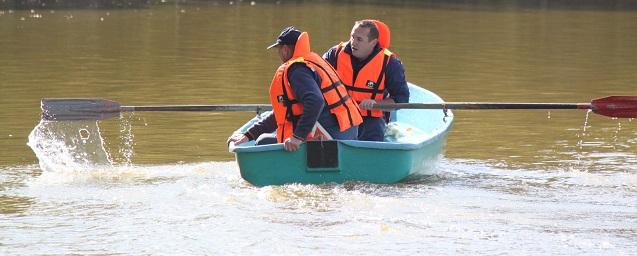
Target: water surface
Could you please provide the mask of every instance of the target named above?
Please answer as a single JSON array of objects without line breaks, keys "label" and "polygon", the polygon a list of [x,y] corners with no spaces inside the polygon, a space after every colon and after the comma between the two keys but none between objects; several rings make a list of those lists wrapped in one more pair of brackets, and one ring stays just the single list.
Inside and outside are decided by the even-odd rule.
[{"label": "water surface", "polygon": [[[513,9],[429,8],[417,5],[324,4],[253,4],[238,2],[234,4],[167,6],[127,10],[0,10],[0,249],[2,255],[79,254],[325,254],[380,253],[475,254],[562,254],[617,255],[633,253],[637,236],[637,209],[633,201],[637,194],[637,120],[612,119],[576,110],[536,111],[457,111],[445,154],[436,174],[393,185],[354,183],[339,185],[293,185],[257,188],[242,180],[224,141],[230,133],[254,115],[249,113],[136,113],[109,120],[59,125],[43,131],[61,133],[68,140],[79,136],[72,153],[69,147],[27,138],[40,122],[39,99],[47,97],[96,97],[114,100],[126,105],[257,103],[267,102],[268,85],[279,60],[275,53],[264,50],[284,26],[295,25],[309,32],[313,49],[321,53],[337,42],[346,40],[354,20],[370,17],[382,19],[392,28],[392,49],[404,63],[408,80],[436,92],[447,101],[582,102],[608,95],[634,95],[637,82],[637,13],[629,11]],[[48,151],[48,162],[39,160],[27,143]],[[82,144],[83,129],[94,135]]]}]

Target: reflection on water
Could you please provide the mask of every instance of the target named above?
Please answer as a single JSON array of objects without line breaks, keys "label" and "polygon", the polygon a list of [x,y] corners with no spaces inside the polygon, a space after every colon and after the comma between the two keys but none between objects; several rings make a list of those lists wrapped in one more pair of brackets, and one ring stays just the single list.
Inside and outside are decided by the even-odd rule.
[{"label": "reflection on water", "polygon": [[0,215],[4,215],[17,214],[26,211],[33,202],[33,199],[24,197],[14,196],[0,195]]}]

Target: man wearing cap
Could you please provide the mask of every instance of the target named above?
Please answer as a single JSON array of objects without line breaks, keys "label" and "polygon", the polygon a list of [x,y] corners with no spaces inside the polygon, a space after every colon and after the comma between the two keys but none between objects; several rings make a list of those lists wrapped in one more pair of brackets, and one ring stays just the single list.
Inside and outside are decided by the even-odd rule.
[{"label": "man wearing cap", "polygon": [[237,145],[256,138],[257,145],[277,143],[283,143],[286,151],[296,151],[302,142],[309,139],[330,139],[349,140],[357,138],[358,126],[362,121],[358,106],[349,96],[334,69],[323,59],[318,55],[310,51],[309,37],[306,32],[302,32],[293,27],[287,27],[281,32],[276,42],[266,49],[276,48],[283,64],[276,71],[270,86],[270,99],[273,109],[271,113],[248,129],[247,133],[234,135],[229,138],[227,142],[233,142]]},{"label": "man wearing cap", "polygon": [[372,106],[377,103],[405,103],[409,101],[409,90],[405,78],[403,65],[397,58],[395,54],[388,50],[390,39],[390,34],[388,26],[378,20],[362,20],[355,22],[348,42],[342,42],[328,50],[323,56],[337,71],[352,98],[359,104],[364,121],[359,127],[358,139],[368,141],[383,141],[387,118],[389,113],[378,110],[372,110]]}]

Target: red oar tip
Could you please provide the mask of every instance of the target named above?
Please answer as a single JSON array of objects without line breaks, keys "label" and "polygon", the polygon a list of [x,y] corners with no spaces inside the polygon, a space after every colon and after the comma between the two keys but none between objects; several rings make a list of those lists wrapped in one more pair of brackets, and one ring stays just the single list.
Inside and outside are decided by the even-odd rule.
[{"label": "red oar tip", "polygon": [[593,112],[602,115],[611,117],[626,118],[633,118],[637,117],[637,96],[611,96],[603,98],[596,99],[591,102]]}]

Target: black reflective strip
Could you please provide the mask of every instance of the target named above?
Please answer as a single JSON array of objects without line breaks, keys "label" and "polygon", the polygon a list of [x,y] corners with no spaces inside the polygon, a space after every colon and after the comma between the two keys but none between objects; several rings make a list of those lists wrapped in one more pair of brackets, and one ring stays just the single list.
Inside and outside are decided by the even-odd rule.
[{"label": "black reflective strip", "polygon": [[[386,71],[386,68],[388,64],[390,56],[385,54],[384,55],[382,66],[382,68],[376,83],[374,87],[374,92],[372,92],[371,99],[374,100],[377,94],[382,92],[383,94],[385,88],[381,91],[377,88],[379,87],[382,80],[385,75]],[[371,110],[368,110],[368,116],[371,116]]]},{"label": "black reflective strip", "polygon": [[338,88],[336,87],[342,84],[340,83],[342,82],[338,81],[334,83],[333,83],[330,85],[324,88],[322,88],[320,89],[322,93],[326,93],[331,90],[335,90]]},{"label": "black reflective strip", "polygon": [[345,97],[340,99],[338,102],[328,105],[327,108],[330,110],[337,107],[341,105],[344,105],[346,101],[350,99],[349,95],[348,95]]},{"label": "black reflective strip", "polygon": [[383,77],[385,76],[388,63],[391,57],[390,55],[384,55],[384,59],[383,61],[381,73],[376,83],[380,85],[380,83]]},{"label": "black reflective strip", "polygon": [[[322,69],[325,74],[329,77],[333,85],[337,83],[341,84],[340,78],[335,82],[329,72],[322,66],[312,61],[308,60],[305,61],[307,61],[314,64],[315,65]],[[354,126],[353,121],[351,114],[351,109],[350,109],[346,107],[348,116],[348,119],[350,123],[350,126]],[[344,96],[341,94],[339,90],[336,90],[337,93],[340,99],[339,102],[344,100],[344,98],[348,99],[350,98],[348,94]],[[333,73],[337,75],[337,79],[338,78],[338,74],[335,69],[335,68],[329,65],[329,63],[328,62],[328,66],[332,69]],[[323,97],[325,98],[324,94]],[[339,85],[334,85],[337,86]]]},{"label": "black reflective strip", "polygon": [[346,89],[350,91],[360,92],[369,93],[379,93],[383,91],[379,91],[376,87],[374,88],[364,88],[352,86],[345,85]]},{"label": "black reflective strip", "polygon": [[293,105],[291,104],[295,104],[299,103],[299,101],[295,99],[293,100],[291,100],[287,99],[289,100],[284,100],[284,102],[283,102],[286,106],[290,107]]},{"label": "black reflective strip", "polygon": [[291,115],[288,120],[292,122],[293,123],[293,127],[295,127],[297,122],[300,118],[300,115]]},{"label": "black reflective strip", "polygon": [[382,68],[378,78],[374,87],[374,91],[372,94],[371,99],[374,99],[376,95],[377,94],[383,92],[384,92],[384,87],[382,91],[378,89],[384,76],[385,76],[386,70],[386,68],[388,64],[389,58],[391,56],[385,55],[384,56],[383,62],[382,64]]}]

